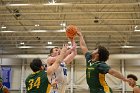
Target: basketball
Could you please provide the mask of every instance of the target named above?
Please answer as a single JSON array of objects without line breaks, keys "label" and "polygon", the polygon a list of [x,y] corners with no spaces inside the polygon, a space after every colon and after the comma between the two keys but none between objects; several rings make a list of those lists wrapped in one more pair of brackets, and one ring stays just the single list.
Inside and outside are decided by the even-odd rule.
[{"label": "basketball", "polygon": [[73,25],[69,25],[66,29],[66,36],[70,39],[74,39],[75,35],[76,37],[77,31],[77,27]]}]

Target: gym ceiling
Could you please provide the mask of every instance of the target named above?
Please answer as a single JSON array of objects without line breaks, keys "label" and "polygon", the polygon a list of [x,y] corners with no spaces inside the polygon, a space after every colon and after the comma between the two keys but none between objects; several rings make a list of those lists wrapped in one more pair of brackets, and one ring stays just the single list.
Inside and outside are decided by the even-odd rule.
[{"label": "gym ceiling", "polygon": [[[111,54],[120,54],[124,53],[129,54],[140,54],[140,0],[0,0],[0,50],[2,50],[1,55],[28,54],[48,54],[50,49],[55,46],[62,47],[63,43],[68,43],[69,41],[65,34],[65,30],[66,26],[71,25],[76,25],[80,29],[83,34],[88,48],[91,52],[97,45],[102,45],[108,48]],[[79,39],[76,35],[75,40],[77,44],[78,54],[83,53],[79,47]]]}]

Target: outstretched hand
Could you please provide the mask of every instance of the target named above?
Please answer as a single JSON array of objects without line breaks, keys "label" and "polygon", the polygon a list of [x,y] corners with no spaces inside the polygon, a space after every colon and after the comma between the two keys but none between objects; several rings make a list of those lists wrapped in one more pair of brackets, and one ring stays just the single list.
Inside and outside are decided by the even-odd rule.
[{"label": "outstretched hand", "polygon": [[130,86],[132,84],[131,80],[127,79],[124,79],[126,80],[122,80],[128,83]]},{"label": "outstretched hand", "polygon": [[68,44],[63,44],[63,46],[61,52],[65,53],[67,50]]}]

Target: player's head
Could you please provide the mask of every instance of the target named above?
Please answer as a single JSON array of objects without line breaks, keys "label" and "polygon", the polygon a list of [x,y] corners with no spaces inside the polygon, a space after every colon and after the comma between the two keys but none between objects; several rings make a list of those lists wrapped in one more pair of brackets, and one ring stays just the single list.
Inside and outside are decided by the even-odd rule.
[{"label": "player's head", "polygon": [[103,46],[98,46],[92,53],[92,59],[94,59],[96,61],[104,61],[104,62],[108,60],[109,56],[109,51]]},{"label": "player's head", "polygon": [[36,72],[40,70],[44,69],[43,66],[42,62],[39,58],[35,58],[35,60],[34,58],[30,64],[30,68],[31,68],[33,72]]},{"label": "player's head", "polygon": [[139,79],[133,74],[129,74],[128,73],[127,78],[132,81],[137,81]]},{"label": "player's head", "polygon": [[128,84],[133,87],[136,85],[136,81],[139,79],[134,75],[132,74],[128,74],[127,76],[127,80],[128,78],[131,82],[131,84]]},{"label": "player's head", "polygon": [[50,50],[50,55],[54,57],[55,56],[59,55],[60,53],[60,48],[56,47],[52,48]]},{"label": "player's head", "polygon": [[130,78],[136,81],[139,79],[135,76],[136,75],[131,74],[127,75],[128,80]]}]

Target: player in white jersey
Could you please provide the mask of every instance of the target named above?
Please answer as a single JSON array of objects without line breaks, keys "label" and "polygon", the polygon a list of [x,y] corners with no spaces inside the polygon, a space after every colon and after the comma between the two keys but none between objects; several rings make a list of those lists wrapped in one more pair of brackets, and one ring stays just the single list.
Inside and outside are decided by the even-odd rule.
[{"label": "player in white jersey", "polygon": [[[67,81],[67,69],[66,64],[70,64],[76,55],[77,53],[76,47],[76,43],[74,41],[73,39],[72,46],[70,49],[68,49],[64,59],[63,62],[62,62],[57,70],[57,71],[50,76],[49,75],[49,79],[50,83],[54,84],[52,86],[52,88],[51,93],[65,93]],[[50,50],[50,58],[49,56],[46,62],[47,66],[49,66],[53,64],[56,58],[59,54],[61,50],[57,47],[53,48]]]},{"label": "player in white jersey", "polygon": [[51,75],[49,79],[50,81],[52,83],[56,82],[56,84],[52,86],[51,93],[65,93],[67,82],[67,68],[65,62],[63,62],[62,64],[61,62],[59,69],[58,67],[57,71],[54,71],[56,72],[52,74],[52,77]]}]

